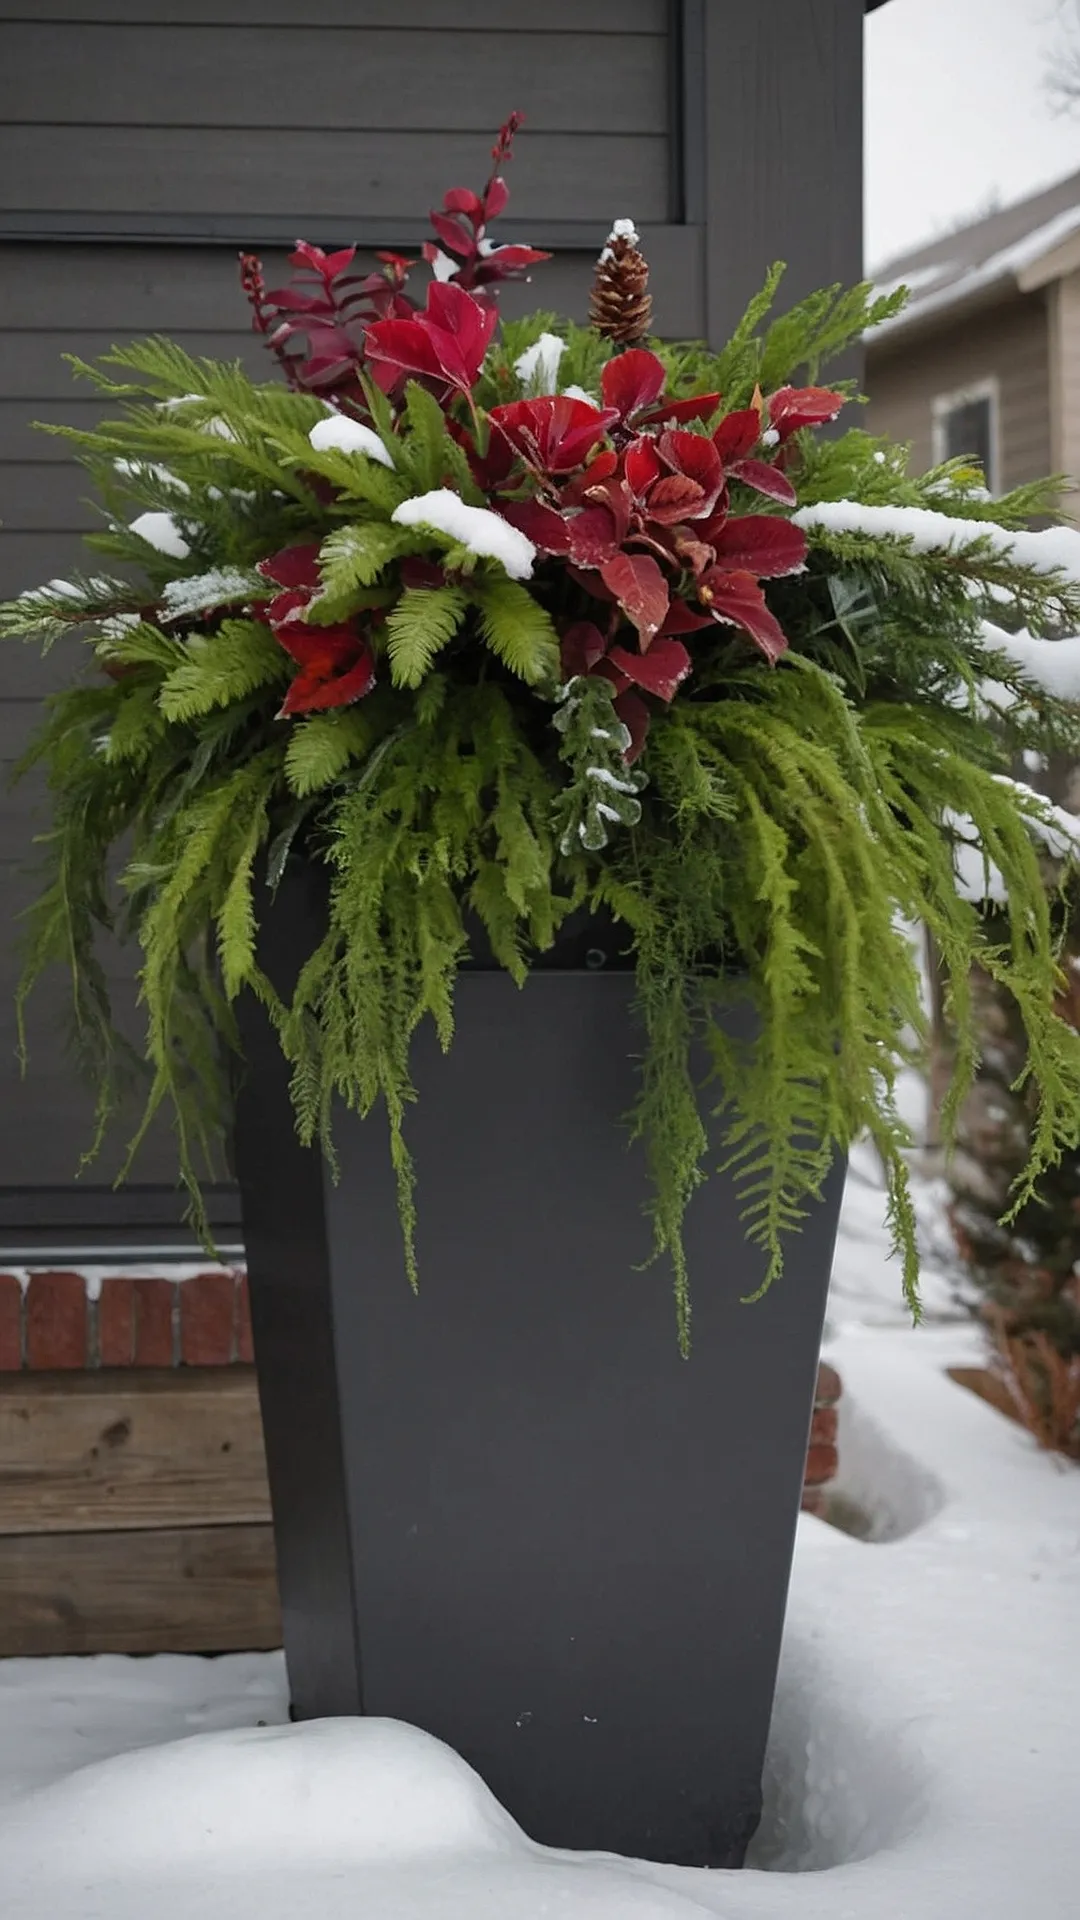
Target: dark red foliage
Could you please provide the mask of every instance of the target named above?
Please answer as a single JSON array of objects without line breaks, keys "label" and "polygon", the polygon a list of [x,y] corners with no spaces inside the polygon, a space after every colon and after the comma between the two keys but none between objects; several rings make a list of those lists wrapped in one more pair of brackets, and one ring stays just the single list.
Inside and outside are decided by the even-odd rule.
[{"label": "dark red foliage", "polygon": [[650,711],[637,689],[641,689],[668,704],[692,667],[688,651],[677,639],[655,639],[647,654],[611,642],[592,621],[572,623],[561,639],[561,665],[565,677],[601,675],[609,680],[615,690],[614,709],[631,736],[625,758],[631,764],[641,752],[649,729]]},{"label": "dark red foliage", "polygon": [[523,115],[514,112],[501,128],[492,152],[493,171],[480,195],[463,188],[452,189],[445,195],[441,211],[433,210],[429,216],[438,241],[424,243],[423,254],[442,279],[471,291],[478,291],[483,304],[491,298],[485,290],[500,281],[526,279],[530,267],[551,258],[549,254],[521,245],[492,246],[487,237],[487,225],[504,210],[510,194],[499,169],[511,159],[513,140],[523,121]]},{"label": "dark red foliage", "polygon": [[552,395],[495,407],[489,416],[497,432],[527,466],[541,477],[569,473],[581,464],[617,416],[613,410],[596,408],[587,402],[564,395]]},{"label": "dark red foliage", "polygon": [[[409,273],[418,263],[394,252],[378,252],[379,268],[367,273],[357,270],[355,246],[328,252],[301,239],[289,258],[295,274],[288,286],[267,290],[258,256],[241,253],[241,285],[252,308],[254,329],[261,333],[293,388],[312,390],[354,411],[365,411],[360,375],[365,361],[369,328],[389,321],[408,322],[418,307],[406,289]],[[487,235],[487,224],[503,211],[510,195],[498,168],[510,159],[513,140],[523,118],[514,113],[501,129],[492,150],[493,170],[480,196],[462,187],[448,191],[441,210],[430,215],[439,243],[425,243],[422,254],[436,269],[436,279],[473,293],[480,308],[491,308],[496,283],[527,277],[529,267],[551,256],[524,246],[493,247]],[[417,378],[437,379],[435,367],[412,368],[406,359],[403,363]],[[441,262],[450,259],[453,269],[439,272]],[[459,378],[449,384],[462,391]]]},{"label": "dark red foliage", "polygon": [[783,442],[799,429],[820,426],[835,419],[845,403],[845,395],[829,390],[813,387],[798,389],[788,386],[778,390],[768,401],[768,411],[771,425]]},{"label": "dark red foliage", "polygon": [[[666,368],[659,355],[639,346],[611,356],[601,371],[599,404],[557,393],[493,406],[484,418],[474,395],[496,324],[491,289],[548,256],[526,247],[492,247],[487,230],[509,199],[502,172],[521,120],[515,113],[500,130],[483,192],[454,187],[431,216],[436,239],[422,249],[434,272],[422,312],[406,290],[413,260],[381,253],[376,272],[360,272],[354,247],[328,252],[298,241],[290,286],[267,292],[257,258],[242,255],[242,278],[257,328],[295,386],[316,390],[346,412],[365,413],[364,371],[398,407],[409,379],[433,392],[487,502],[552,561],[537,589],[566,624],[561,643],[564,675],[602,675],[613,687],[615,709],[630,732],[629,760],[640,753],[656,702],[669,703],[693,668],[691,635],[734,627],[774,664],[789,645],[762,584],[801,570],[808,550],[803,532],[780,509],[796,505],[794,434],[835,419],[845,397],[827,388],[788,386],[723,415],[720,393],[665,398]],[[370,614],[322,628],[304,617],[319,586],[316,546],[290,546],[260,563],[260,571],[279,589],[259,611],[298,667],[282,710],[291,714],[336,706],[367,694],[376,677]],[[435,558],[402,559],[396,576],[401,588],[437,588],[447,577]],[[762,496],[772,510],[742,513],[740,487]]]},{"label": "dark red foliage", "polygon": [[493,309],[484,307],[459,285],[434,281],[429,285],[426,312],[407,318],[388,318],[369,327],[365,336],[366,356],[374,378],[385,393],[394,394],[410,377],[421,381],[445,400],[453,391],[469,395],[477,379],[498,318]]},{"label": "dark red foliage", "polygon": [[323,627],[308,624],[303,615],[320,583],[317,543],[289,547],[258,563],[258,571],[282,589],[260,612],[282,647],[299,666],[281,707],[279,717],[334,708],[350,703],[370,692],[375,680],[375,661],[369,636],[356,620]]}]

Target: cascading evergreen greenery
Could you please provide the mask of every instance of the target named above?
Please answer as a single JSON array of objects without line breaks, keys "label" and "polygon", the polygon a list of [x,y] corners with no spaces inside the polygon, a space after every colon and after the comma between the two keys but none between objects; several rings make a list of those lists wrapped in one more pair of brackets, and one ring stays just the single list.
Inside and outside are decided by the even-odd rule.
[{"label": "cascading evergreen greenery", "polygon": [[[919,980],[905,923],[925,922],[940,953],[958,1048],[946,1126],[971,1082],[977,1048],[968,985],[975,963],[1010,990],[1023,1019],[1039,1106],[1031,1161],[1013,1202],[1080,1133],[1080,1036],[1054,1012],[1059,927],[1037,851],[1045,803],[1001,778],[1025,747],[1080,749],[1080,714],[1035,688],[981,636],[987,608],[1008,594],[1034,632],[1080,621],[1080,579],[1030,565],[996,537],[964,546],[810,525],[807,570],[769,584],[769,603],[791,644],[770,666],[736,626],[713,625],[677,698],[655,709],[643,757],[627,769],[613,682],[596,676],[559,688],[564,607],[552,565],[525,584],[448,533],[392,520],[403,501],[444,486],[475,507],[488,501],[445,408],[413,382],[397,410],[369,383],[366,416],[390,453],[385,461],[311,443],[324,403],[155,339],[113,350],[96,369],[72,362],[118,409],[92,432],[61,428],[97,485],[110,521],[90,542],[111,570],[28,592],[2,610],[2,632],[51,644],[76,636],[92,672],[55,697],[25,765],[44,763],[53,799],[42,890],[28,920],[24,995],[47,966],[68,969],[76,1047],[99,1092],[99,1135],[116,1107],[121,1067],[98,944],[106,929],[139,943],[150,1080],[145,1119],[169,1107],[196,1224],[207,1233],[199,1189],[226,1123],[237,996],[258,994],[290,1060],[299,1133],[329,1146],[334,1105],[387,1112],[411,1277],[414,1190],[406,1140],[411,1037],[425,1018],[451,1044],[455,977],[478,921],[499,963],[520,982],[570,913],[584,906],[613,913],[632,941],[645,1043],[634,1127],[649,1151],[655,1247],[674,1267],[681,1340],[688,1341],[690,1288],[680,1237],[685,1206],[710,1164],[709,1108],[720,1107],[724,1157],[738,1179],[748,1235],[767,1253],[766,1287],[834,1155],[869,1130],[889,1173],[891,1216],[913,1310],[918,1267],[895,1080],[922,1041]],[[655,343],[672,399],[719,390],[733,410],[841,350],[895,304],[833,289],[767,325],[776,275],[724,352]],[[988,501],[977,473],[958,461],[913,478],[903,450],[857,429],[835,439],[792,438],[787,468],[803,507],[835,500],[929,509],[1011,530],[1052,509],[1052,484]],[[317,544],[319,585],[305,611],[310,631],[362,617],[378,657],[378,685],[358,704],[278,718],[296,664],[260,613],[269,591],[255,564],[295,544]],[[297,859],[321,863],[329,886],[325,930],[286,1001],[259,967],[259,889]],[[611,348],[595,334],[544,314],[502,326],[471,395],[473,417],[529,394],[515,363],[547,331],[565,341],[558,381],[595,392]],[[963,817],[1003,879],[1011,912],[989,923],[957,883],[952,822]],[[758,1012],[757,1038],[739,1045],[715,1015],[732,995],[749,996]],[[991,711],[979,690],[990,679],[1023,697]],[[703,1043],[716,1074],[703,1091],[690,1064]]]}]

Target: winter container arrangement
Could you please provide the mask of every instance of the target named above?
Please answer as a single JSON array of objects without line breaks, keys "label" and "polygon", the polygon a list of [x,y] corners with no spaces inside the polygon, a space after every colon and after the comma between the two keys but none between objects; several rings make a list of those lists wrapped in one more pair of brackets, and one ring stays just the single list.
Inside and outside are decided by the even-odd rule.
[{"label": "winter container arrangement", "polygon": [[[297,245],[292,284],[271,292],[251,255],[241,273],[275,375],[266,383],[153,338],[78,367],[116,407],[94,431],[64,431],[99,488],[108,518],[94,572],[26,592],[2,611],[9,636],[83,638],[88,672],[53,700],[29,760],[45,764],[53,798],[42,891],[29,921],[26,984],[55,962],[71,969],[74,1032],[108,1123],[120,1076],[98,940],[113,932],[139,943],[151,1117],[166,1109],[198,1226],[200,1177],[234,1118],[294,1711],[371,1712],[417,1722],[455,1745],[537,1839],[708,1864],[738,1864],[754,1827],[845,1149],[867,1130],[886,1164],[905,1288],[916,1307],[917,1251],[893,1086],[923,1027],[909,923],[932,930],[958,1039],[947,1125],[976,1066],[969,980],[975,963],[1012,994],[1027,1034],[1033,1150],[1013,1203],[1080,1133],[1080,1035],[1058,1014],[1058,914],[1044,881],[1044,851],[1075,859],[1078,825],[1012,776],[1024,750],[1080,746],[1080,712],[1041,669],[1060,627],[1080,625],[1080,534],[1028,523],[1053,511],[1051,483],[990,500],[978,471],[957,460],[913,478],[904,451],[855,427],[825,431],[857,397],[818,371],[902,300],[831,288],[773,319],[778,271],[722,349],[650,339],[648,269],[631,220],[617,219],[598,263],[587,327],[544,314],[500,325],[496,292],[545,256],[488,237],[505,203],[511,120],[483,192],[448,192],[420,261]],[[983,917],[973,862],[1006,913]]]}]

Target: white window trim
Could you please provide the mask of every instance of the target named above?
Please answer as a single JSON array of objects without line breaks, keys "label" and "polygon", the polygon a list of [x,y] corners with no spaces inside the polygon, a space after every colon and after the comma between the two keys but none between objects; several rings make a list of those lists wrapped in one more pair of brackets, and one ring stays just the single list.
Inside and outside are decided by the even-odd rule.
[{"label": "white window trim", "polygon": [[1002,467],[1000,386],[997,376],[992,376],[934,397],[932,404],[933,438],[933,458],[936,465],[948,458],[945,425],[948,415],[961,406],[982,400],[989,400],[990,422],[990,471],[985,475],[987,488],[995,497],[1001,490],[1001,471]]}]

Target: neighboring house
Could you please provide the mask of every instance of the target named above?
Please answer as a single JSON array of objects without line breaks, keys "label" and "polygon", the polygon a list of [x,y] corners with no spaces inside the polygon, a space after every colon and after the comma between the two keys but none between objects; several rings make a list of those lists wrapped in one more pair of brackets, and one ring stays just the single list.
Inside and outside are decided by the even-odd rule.
[{"label": "neighboring house", "polygon": [[882,265],[874,276],[883,292],[905,283],[911,291],[907,309],[868,338],[866,377],[869,428],[911,442],[916,470],[953,455],[975,455],[984,466],[991,491],[999,492],[1049,473],[1063,472],[1080,488],[1080,171],[1052,187]]}]

